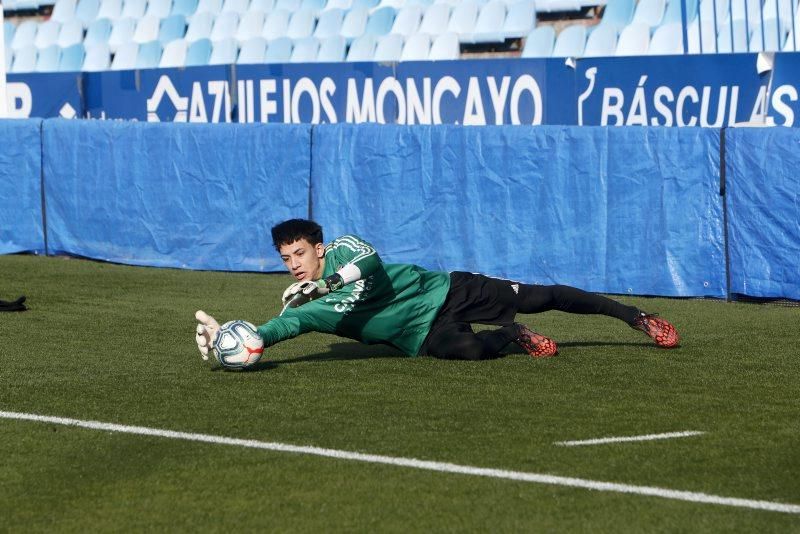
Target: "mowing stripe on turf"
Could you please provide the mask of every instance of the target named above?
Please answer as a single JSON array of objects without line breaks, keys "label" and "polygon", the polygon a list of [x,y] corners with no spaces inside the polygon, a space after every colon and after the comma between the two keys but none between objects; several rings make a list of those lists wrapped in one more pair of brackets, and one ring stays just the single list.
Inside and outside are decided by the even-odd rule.
[{"label": "mowing stripe on turf", "polygon": [[367,454],[348,451],[235,438],[151,428],[15,412],[0,411],[0,418],[40,422],[113,432],[234,446],[310,455],[353,461],[397,466],[446,473],[477,476],[611,492],[649,496],[697,503],[712,504],[777,512],[800,514],[800,505],[719,496],[695,492],[674,490],[656,487],[640,486],[598,481],[576,478],[478,467],[400,457]]},{"label": "mowing stripe on turf", "polygon": [[644,441],[668,439],[695,436],[704,434],[706,432],[698,431],[683,431],[679,432],[673,432],[657,434],[651,434],[635,436],[610,437],[582,440],[565,441],[555,442],[554,445],[567,446],[577,446],[603,444],[611,443]]}]

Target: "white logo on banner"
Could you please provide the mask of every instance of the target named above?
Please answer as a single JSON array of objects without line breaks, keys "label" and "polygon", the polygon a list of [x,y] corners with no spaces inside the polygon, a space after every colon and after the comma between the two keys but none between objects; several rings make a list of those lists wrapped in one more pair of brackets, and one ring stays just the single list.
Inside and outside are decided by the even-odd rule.
[{"label": "white logo on banner", "polygon": [[160,122],[157,110],[160,105],[163,98],[166,95],[176,110],[174,122],[186,122],[189,103],[188,97],[181,97],[168,76],[162,75],[159,80],[151,98],[147,99],[147,122]]}]

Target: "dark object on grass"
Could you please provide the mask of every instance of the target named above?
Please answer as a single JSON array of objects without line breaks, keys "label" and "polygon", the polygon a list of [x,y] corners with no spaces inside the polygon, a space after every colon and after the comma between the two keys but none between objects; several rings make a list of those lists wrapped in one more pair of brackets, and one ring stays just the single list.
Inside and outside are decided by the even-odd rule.
[{"label": "dark object on grass", "polygon": [[0,312],[5,312],[24,311],[28,309],[24,304],[26,297],[22,296],[12,302],[8,301],[0,300]]}]

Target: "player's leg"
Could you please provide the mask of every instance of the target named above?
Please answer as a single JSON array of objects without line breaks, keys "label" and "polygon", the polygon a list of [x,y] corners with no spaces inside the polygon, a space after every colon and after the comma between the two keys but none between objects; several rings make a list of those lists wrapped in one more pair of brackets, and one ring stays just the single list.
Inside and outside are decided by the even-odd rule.
[{"label": "player's leg", "polygon": [[517,306],[519,313],[538,313],[551,310],[557,310],[569,313],[582,314],[599,314],[619,319],[635,329],[642,331],[653,339],[657,345],[667,348],[677,346],[679,342],[679,335],[673,325],[664,319],[652,314],[648,314],[633,306],[628,306],[609,298],[573,287],[561,285],[552,285],[546,286],[519,284]]},{"label": "player's leg", "polygon": [[500,353],[509,343],[514,342],[520,346],[530,355],[537,358],[553,356],[558,352],[555,342],[544,336],[537,334],[521,324],[514,324],[493,330],[485,330],[474,334],[471,326],[467,323],[460,323],[450,322],[445,325],[440,324],[434,329],[426,340],[423,352],[428,355],[443,359],[456,359],[477,360],[494,359],[500,357]]}]

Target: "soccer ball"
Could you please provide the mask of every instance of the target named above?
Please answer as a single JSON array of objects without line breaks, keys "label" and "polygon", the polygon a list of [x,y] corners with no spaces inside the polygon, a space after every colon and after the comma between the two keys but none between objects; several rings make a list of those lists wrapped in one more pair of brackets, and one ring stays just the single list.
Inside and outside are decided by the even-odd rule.
[{"label": "soccer ball", "polygon": [[254,325],[241,319],[227,322],[221,326],[214,340],[214,352],[217,359],[222,366],[229,369],[242,369],[253,365],[259,361],[263,353],[263,342]]}]

